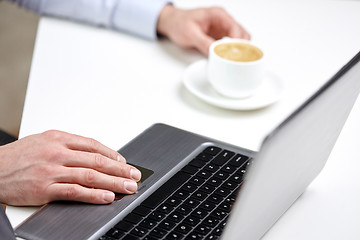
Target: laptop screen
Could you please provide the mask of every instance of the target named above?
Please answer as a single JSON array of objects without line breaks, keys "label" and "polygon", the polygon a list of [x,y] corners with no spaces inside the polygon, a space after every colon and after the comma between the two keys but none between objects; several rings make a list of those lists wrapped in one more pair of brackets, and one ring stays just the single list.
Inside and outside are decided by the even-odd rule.
[{"label": "laptop screen", "polygon": [[357,97],[360,90],[360,52],[319,90],[271,133],[264,141],[261,148],[247,174],[243,187],[232,211],[222,239],[233,239],[237,236],[241,236],[245,239],[259,239],[277,220],[305,190],[306,188],[322,169],[326,162]]}]

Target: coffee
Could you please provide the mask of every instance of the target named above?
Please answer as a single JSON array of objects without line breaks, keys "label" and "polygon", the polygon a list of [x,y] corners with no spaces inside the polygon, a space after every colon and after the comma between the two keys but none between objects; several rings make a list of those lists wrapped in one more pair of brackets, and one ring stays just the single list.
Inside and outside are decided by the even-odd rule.
[{"label": "coffee", "polygon": [[215,90],[223,96],[231,98],[245,98],[253,95],[261,84],[264,78],[264,69],[265,55],[261,49],[256,45],[246,40],[240,39],[223,38],[212,43],[209,49],[209,58],[207,66],[207,79]]},{"label": "coffee", "polygon": [[223,43],[218,45],[214,48],[214,52],[219,56],[225,59],[233,61],[244,62],[249,62],[258,60],[262,58],[263,54],[263,52],[258,48],[250,44],[244,43],[237,43],[232,42],[228,43]]}]

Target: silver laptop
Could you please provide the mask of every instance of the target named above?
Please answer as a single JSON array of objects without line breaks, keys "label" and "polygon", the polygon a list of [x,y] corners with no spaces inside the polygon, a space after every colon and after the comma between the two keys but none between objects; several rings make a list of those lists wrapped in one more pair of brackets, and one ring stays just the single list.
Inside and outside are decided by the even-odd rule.
[{"label": "silver laptop", "polygon": [[323,168],[360,91],[360,52],[302,105],[265,138],[259,152],[255,152],[162,124],[155,124],[146,130],[125,146],[119,150],[130,163],[140,168],[143,174],[143,178],[135,195],[117,195],[117,200],[109,205],[95,205],[72,202],[56,202],[46,205],[29,218],[15,230],[17,236],[26,239],[44,239],[48,240],[71,239],[100,239],[105,240],[126,239],[238,239],[238,235],[244,240],[260,239],[305,190]]}]

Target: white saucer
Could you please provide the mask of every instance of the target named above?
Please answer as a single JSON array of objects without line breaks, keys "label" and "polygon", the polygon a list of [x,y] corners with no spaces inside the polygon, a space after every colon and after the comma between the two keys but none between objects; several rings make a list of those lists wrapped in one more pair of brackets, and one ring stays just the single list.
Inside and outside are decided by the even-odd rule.
[{"label": "white saucer", "polygon": [[262,84],[256,92],[255,94],[247,98],[237,99],[224,97],[215,91],[207,80],[206,77],[206,72],[207,60],[198,60],[186,68],[183,78],[183,82],[186,88],[197,97],[208,103],[218,107],[235,110],[252,110],[262,108],[277,102],[281,98],[282,92],[282,80],[275,74],[268,71]]}]

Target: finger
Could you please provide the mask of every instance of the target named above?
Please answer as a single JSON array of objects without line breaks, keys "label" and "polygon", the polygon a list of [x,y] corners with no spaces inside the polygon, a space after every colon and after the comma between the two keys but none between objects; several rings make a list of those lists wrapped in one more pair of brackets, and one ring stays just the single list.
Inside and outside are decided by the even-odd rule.
[{"label": "finger", "polygon": [[69,167],[76,167],[93,169],[102,173],[109,175],[121,177],[131,179],[137,181],[141,180],[141,173],[139,170],[132,166],[122,162],[114,161],[109,158],[97,153],[93,153],[77,151],[71,151],[66,155],[62,161],[63,165]]},{"label": "finger", "polygon": [[88,138],[76,135],[70,134],[70,135],[66,142],[67,145],[70,149],[83,151],[102,154],[103,155],[114,160],[116,160],[122,162],[126,162],[125,158],[120,154],[97,141],[91,138]]},{"label": "finger", "polygon": [[85,187],[75,184],[58,183],[50,186],[48,191],[49,197],[48,201],[64,200],[73,201],[84,202],[96,204],[107,204],[113,202],[115,198],[115,194],[110,191],[99,189],[94,189]]},{"label": "finger", "polygon": [[200,28],[194,27],[193,28],[191,32],[190,30],[192,37],[193,45],[203,54],[206,56],[207,56],[209,52],[209,48],[212,42],[216,41],[211,37],[205,34]]},{"label": "finger", "polygon": [[214,28],[220,33],[217,33],[222,35],[217,38],[223,38],[221,37],[228,36],[233,38],[237,38],[250,39],[250,35],[243,26],[242,26],[230,15],[222,8],[217,7],[212,9],[213,12],[216,17],[211,18],[212,20],[212,24],[217,27]]},{"label": "finger", "polygon": [[229,36],[233,38],[240,38],[248,40],[250,40],[250,35],[246,30],[246,29],[241,26],[242,25],[237,24],[235,25],[231,28],[231,29],[229,33]]},{"label": "finger", "polygon": [[66,183],[78,184],[82,186],[99,189],[103,189],[115,192],[127,194],[136,193],[138,184],[133,180],[128,179],[120,177],[112,176],[104,174],[92,169],[78,168],[64,168],[63,173],[58,176],[56,180],[59,182]]}]

